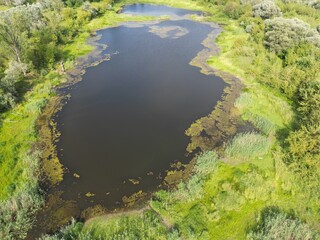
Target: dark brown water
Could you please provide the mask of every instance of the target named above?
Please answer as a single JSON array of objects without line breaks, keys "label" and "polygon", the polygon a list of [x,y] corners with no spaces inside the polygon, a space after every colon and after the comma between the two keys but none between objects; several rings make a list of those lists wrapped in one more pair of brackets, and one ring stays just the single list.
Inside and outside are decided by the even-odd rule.
[{"label": "dark brown water", "polygon": [[[173,161],[187,162],[186,149],[189,139],[183,133],[195,120],[210,113],[221,96],[226,85],[218,76],[200,74],[200,69],[188,64],[204,47],[200,43],[214,30],[211,26],[189,20],[179,20],[175,21],[165,21],[157,24],[132,27],[120,26],[99,31],[101,38],[98,42],[109,45],[103,54],[119,53],[111,56],[111,60],[87,69],[82,81],[67,91],[72,97],[55,118],[61,135],[58,145],[60,161],[70,172],[65,174],[63,182],[58,186],[58,190],[64,190],[62,197],[67,200],[76,200],[80,210],[98,204],[111,208],[116,206],[116,202],[120,202],[124,195],[130,195],[140,190],[147,191],[154,191],[162,181],[156,177],[165,172]],[[182,16],[193,12],[160,6],[139,4],[125,7],[124,12],[140,14]],[[134,184],[127,179],[140,179],[140,184]],[[95,195],[90,197],[85,194],[90,192]]]}]

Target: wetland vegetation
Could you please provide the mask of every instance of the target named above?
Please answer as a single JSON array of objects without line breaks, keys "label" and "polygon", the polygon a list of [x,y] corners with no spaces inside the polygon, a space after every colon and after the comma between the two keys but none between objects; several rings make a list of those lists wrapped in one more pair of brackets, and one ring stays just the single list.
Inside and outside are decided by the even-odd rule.
[{"label": "wetland vegetation", "polygon": [[[190,163],[182,168],[175,164],[176,170],[168,172],[164,180],[173,179],[171,186],[154,192],[149,200],[135,209],[109,212],[103,207],[97,207],[85,212],[81,217],[71,221],[72,212],[61,220],[60,213],[66,208],[52,207],[58,211],[48,217],[57,225],[66,225],[59,230],[44,236],[40,239],[319,239],[320,155],[320,85],[319,81],[320,57],[320,6],[318,1],[218,0],[176,0],[144,0],[139,3],[153,3],[192,10],[202,11],[206,14],[192,16],[192,21],[219,23],[223,31],[216,37],[212,36],[202,43],[208,48],[215,42],[219,48],[206,53],[201,51],[190,64],[201,68],[201,73],[210,73],[223,79],[228,85],[223,96],[212,111],[198,117],[184,129],[190,141],[185,150],[196,155]],[[61,84],[70,81],[70,77],[81,75],[76,59],[95,52],[86,41],[96,30],[126,22],[155,21],[157,17],[118,13],[122,6],[137,2],[133,0],[88,2],[76,1],[1,1],[0,34],[0,101],[1,111],[0,146],[0,239],[25,239],[29,230],[29,238],[35,238],[37,229],[31,229],[39,209],[50,209],[47,186],[62,181],[64,169],[57,157],[58,152],[52,143],[59,137],[54,123],[50,119],[59,108]],[[159,20],[168,20],[169,16],[160,15]],[[73,203],[59,202],[62,207]],[[186,33],[175,27],[175,33]],[[152,28],[162,36],[167,34]],[[101,62],[100,58],[93,58],[94,62]],[[95,192],[87,192],[89,198]],[[61,221],[56,224],[55,215]]]}]

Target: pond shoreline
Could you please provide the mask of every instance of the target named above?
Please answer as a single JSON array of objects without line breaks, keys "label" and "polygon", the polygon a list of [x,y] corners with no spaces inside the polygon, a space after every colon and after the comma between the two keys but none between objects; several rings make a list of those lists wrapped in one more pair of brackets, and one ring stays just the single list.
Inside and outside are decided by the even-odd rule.
[{"label": "pond shoreline", "polygon": [[[198,122],[205,118],[213,119],[216,123],[223,122],[227,116],[231,116],[227,124],[231,124],[231,131],[223,132],[225,129],[222,127],[216,129],[219,133],[212,134],[215,136],[221,136],[214,145],[217,147],[226,137],[230,137],[236,133],[237,116],[233,105],[236,99],[240,94],[242,87],[241,81],[237,78],[229,74],[210,67],[206,62],[210,56],[220,53],[218,47],[215,43],[215,39],[218,34],[214,34],[213,30],[203,42],[204,48],[189,64],[200,68],[201,72],[205,74],[213,74],[221,77],[225,82],[229,84],[225,89],[221,101],[217,103],[212,113],[196,121]],[[57,152],[55,148],[55,143],[59,136],[52,118],[63,106],[68,97],[61,94],[52,98],[47,105],[38,120],[39,137],[40,139],[39,143],[42,149],[44,149],[41,161],[44,169],[45,181],[42,182],[46,189],[46,193],[51,191],[47,190],[62,180],[64,170],[62,165],[57,158]],[[85,72],[86,68],[97,65],[102,62],[110,59],[110,56],[99,56],[103,50],[108,46],[96,43],[100,36],[95,36],[88,39],[86,42],[95,47],[93,51],[86,55],[77,59],[77,63],[74,68],[66,73],[68,81],[60,85],[56,89],[58,93],[71,86],[82,80],[82,76]],[[185,170],[176,170],[175,173],[164,179],[166,187],[173,188],[179,181],[188,179],[191,174],[195,159],[185,166]],[[133,204],[134,206],[127,208],[122,208],[116,209],[112,212],[128,212],[138,208]],[[140,202],[139,207],[147,205],[147,200],[151,197],[153,193],[149,193],[147,198]],[[92,212],[97,215],[106,214],[104,210],[96,212],[93,208]],[[191,138],[199,138],[201,134],[197,135],[191,135]],[[116,26],[125,25],[129,23],[121,23]],[[66,217],[63,223],[58,226],[66,224]],[[148,24],[148,22],[143,22],[140,24]],[[207,22],[206,24],[213,24],[217,26],[216,24]],[[157,20],[150,22],[152,23],[158,22]],[[97,29],[95,34],[101,29]],[[189,126],[191,130],[193,125]],[[89,214],[90,218],[94,216]],[[111,27],[101,28],[106,29]],[[218,30],[221,32],[222,28]]]}]

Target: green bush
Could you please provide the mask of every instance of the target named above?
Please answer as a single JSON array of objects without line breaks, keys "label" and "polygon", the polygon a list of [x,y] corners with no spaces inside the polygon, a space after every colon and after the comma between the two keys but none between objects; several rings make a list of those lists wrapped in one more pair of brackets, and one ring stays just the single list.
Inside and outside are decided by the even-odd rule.
[{"label": "green bush", "polygon": [[244,10],[243,8],[238,2],[234,1],[228,1],[225,6],[224,8],[224,12],[227,16],[231,18],[236,19],[240,18],[243,13],[244,15]]},{"label": "green bush", "polygon": [[266,0],[262,2],[253,6],[253,16],[256,17],[260,17],[263,19],[269,19],[275,17],[280,17],[282,14],[281,9],[278,7],[274,1]]}]

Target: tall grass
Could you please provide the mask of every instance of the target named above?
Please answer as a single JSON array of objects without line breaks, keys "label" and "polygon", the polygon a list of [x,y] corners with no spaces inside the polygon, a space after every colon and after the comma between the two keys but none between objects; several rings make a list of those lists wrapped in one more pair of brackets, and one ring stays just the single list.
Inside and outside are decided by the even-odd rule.
[{"label": "tall grass", "polygon": [[251,123],[259,130],[264,134],[267,135],[271,135],[275,133],[276,129],[276,127],[271,121],[264,117],[251,112],[245,112],[242,116],[243,118],[248,120]]},{"label": "tall grass", "polygon": [[3,121],[0,130],[0,218],[0,239],[21,239],[25,238],[27,232],[32,225],[32,217],[34,213],[43,203],[43,199],[40,193],[38,182],[40,169],[39,162],[40,152],[31,150],[37,140],[37,135],[35,127],[36,120],[40,114],[43,107],[51,95],[52,83],[52,79],[47,79],[43,82],[35,86],[32,91],[26,94],[26,101],[17,106],[9,112],[3,115]]},{"label": "tall grass", "polygon": [[83,228],[84,224],[80,222],[76,222],[73,218],[71,222],[68,226],[62,228],[59,232],[53,235],[45,235],[40,238],[40,240],[59,240],[63,239],[78,240],[88,240],[97,239],[99,238],[94,238],[93,233],[94,232],[88,231],[83,231]]},{"label": "tall grass", "polygon": [[266,137],[260,134],[254,132],[250,132],[248,133],[241,133],[236,135],[227,146],[225,150],[225,156],[234,160],[241,161],[239,162],[243,161],[253,159],[257,157],[263,156],[267,154],[271,146],[271,141]]},{"label": "tall grass", "polygon": [[195,171],[199,176],[203,178],[208,176],[209,175],[214,173],[218,166],[218,156],[216,152],[212,151],[208,151],[197,157],[197,162],[195,167]]},{"label": "tall grass", "polygon": [[0,239],[6,240],[7,239],[25,239],[27,231],[31,228],[33,222],[32,220],[32,216],[43,204],[43,198],[40,192],[38,184],[39,162],[39,155],[36,151],[33,155],[24,156],[23,161],[26,166],[28,166],[23,173],[24,176],[28,181],[23,182],[20,189],[12,196],[8,199],[0,201]]},{"label": "tall grass", "polygon": [[270,208],[266,208],[262,213],[261,219],[253,229],[253,230],[248,233],[247,238],[249,240],[258,240],[281,239],[308,240],[315,239],[319,239],[320,235],[311,229],[310,226],[291,216],[286,213]]},{"label": "tall grass", "polygon": [[94,237],[93,239],[117,240],[130,239],[156,239],[163,240],[167,239],[167,235],[168,233],[167,229],[159,217],[154,211],[150,210],[145,210],[144,212],[135,214],[129,214],[119,217],[120,216],[112,217],[112,216],[104,220],[103,217],[99,218],[93,220],[85,226],[85,231],[90,231]]},{"label": "tall grass", "polygon": [[18,194],[13,196],[8,200],[0,202],[0,239],[5,240],[12,240],[25,239],[27,232],[31,227],[33,223],[32,218],[33,214],[43,205],[43,199],[38,191],[40,189],[36,185],[32,188],[28,188],[24,191],[22,191]]}]

